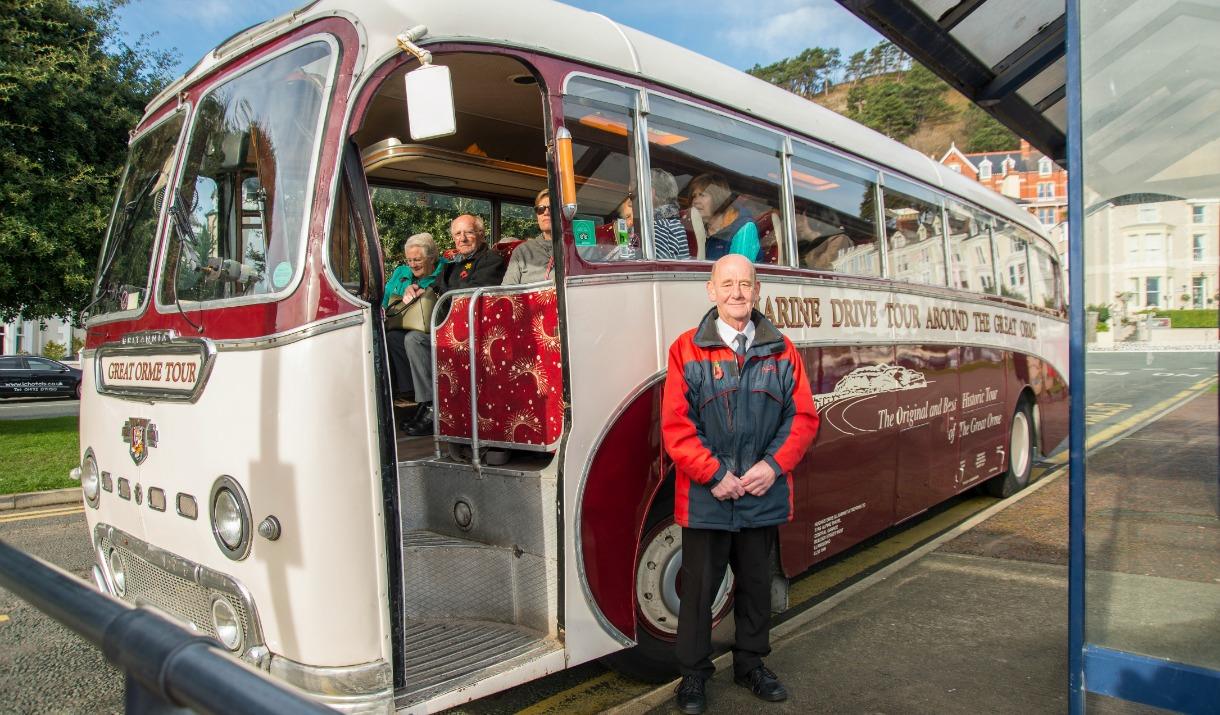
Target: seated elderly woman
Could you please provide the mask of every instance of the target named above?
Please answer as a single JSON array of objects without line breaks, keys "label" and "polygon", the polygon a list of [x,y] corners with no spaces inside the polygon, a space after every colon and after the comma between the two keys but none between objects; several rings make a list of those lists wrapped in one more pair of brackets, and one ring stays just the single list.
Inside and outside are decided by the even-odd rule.
[{"label": "seated elderly woman", "polygon": [[714,261],[730,253],[742,255],[751,261],[757,261],[761,246],[757,227],[751,219],[734,206],[734,196],[725,178],[718,174],[703,174],[692,179],[688,186],[692,204],[703,218],[706,230],[705,260]]},{"label": "seated elderly woman", "polygon": [[[383,307],[388,307],[397,300],[409,303],[427,290],[432,290],[445,262],[439,258],[437,247],[430,233],[420,233],[411,236],[403,243],[402,250],[405,263],[397,267],[387,282],[384,293]],[[412,392],[421,406],[411,418],[403,422],[403,429],[407,429],[422,410],[422,406],[431,401],[431,375],[430,366],[413,364],[408,353],[408,344],[420,343],[430,346],[428,334],[413,330],[390,329],[386,332],[387,350],[390,356],[391,382],[396,396]]]}]

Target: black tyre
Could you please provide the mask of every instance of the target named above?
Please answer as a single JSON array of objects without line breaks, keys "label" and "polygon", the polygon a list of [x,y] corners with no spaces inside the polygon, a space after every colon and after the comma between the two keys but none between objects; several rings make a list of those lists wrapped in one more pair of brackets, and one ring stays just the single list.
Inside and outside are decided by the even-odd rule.
[{"label": "black tyre", "polygon": [[[678,672],[674,650],[678,623],[679,583],[682,559],[681,544],[681,527],[674,521],[672,496],[658,499],[651,512],[640,545],[636,573],[636,646],[605,657],[602,661],[612,669],[629,677],[647,682],[665,682],[676,677]],[[732,609],[733,573],[728,569],[714,603],[713,630],[718,626]]]},{"label": "black tyre", "polygon": [[1010,433],[1007,447],[1009,461],[1007,471],[986,483],[986,492],[995,497],[1006,498],[1022,490],[1029,484],[1035,452],[1034,432],[1030,406],[1023,398],[1018,404],[1010,424]]}]

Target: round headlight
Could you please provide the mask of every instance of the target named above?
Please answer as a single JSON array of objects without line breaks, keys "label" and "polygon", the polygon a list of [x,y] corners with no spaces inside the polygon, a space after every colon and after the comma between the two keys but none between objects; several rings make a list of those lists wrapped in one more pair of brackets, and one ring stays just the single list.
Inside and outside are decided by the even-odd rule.
[{"label": "round headlight", "polygon": [[211,610],[214,628],[218,638],[225,647],[232,651],[237,651],[242,643],[242,627],[240,621],[231,604],[224,597],[216,597],[213,601]]},{"label": "round headlight", "polygon": [[116,595],[121,597],[125,595],[125,563],[121,554],[117,549],[110,549],[107,560],[111,574],[111,578]]},{"label": "round headlight", "polygon": [[241,544],[243,533],[242,516],[239,501],[229,489],[221,489],[217,494],[213,504],[214,522],[217,534],[230,550],[237,549]]},{"label": "round headlight", "polygon": [[91,450],[86,452],[81,468],[80,478],[83,494],[88,504],[93,507],[97,507],[100,493],[100,471]]},{"label": "round headlight", "polygon": [[232,477],[222,476],[214,482],[210,497],[210,514],[212,529],[217,544],[225,555],[234,560],[244,559],[250,550],[253,528],[249,503],[240,485]]}]

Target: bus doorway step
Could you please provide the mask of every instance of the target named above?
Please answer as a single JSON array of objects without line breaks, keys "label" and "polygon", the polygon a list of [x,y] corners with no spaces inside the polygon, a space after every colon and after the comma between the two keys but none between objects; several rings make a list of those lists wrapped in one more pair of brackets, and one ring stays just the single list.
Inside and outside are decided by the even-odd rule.
[{"label": "bus doorway step", "polygon": [[513,669],[561,648],[558,642],[528,628],[494,622],[442,620],[425,621],[407,621],[405,627],[407,688],[395,698],[396,710],[403,710],[440,695],[463,688],[502,672]]}]

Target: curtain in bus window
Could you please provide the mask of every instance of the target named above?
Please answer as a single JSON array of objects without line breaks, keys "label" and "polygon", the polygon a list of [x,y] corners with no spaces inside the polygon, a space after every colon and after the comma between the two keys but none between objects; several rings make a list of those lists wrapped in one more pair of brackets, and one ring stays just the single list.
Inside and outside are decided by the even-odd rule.
[{"label": "curtain in bus window", "polygon": [[[789,264],[783,230],[781,190],[783,136],[712,111],[651,94],[648,130],[650,169],[658,258],[714,260],[728,253],[738,253],[760,264]],[[687,254],[674,239],[665,248],[661,219],[671,219],[674,213],[687,234]]]},{"label": "curtain in bus window", "polygon": [[333,67],[330,45],[320,42],[305,45],[264,63],[216,87],[201,98],[196,109],[184,167],[173,205],[177,219],[167,253],[160,301],[204,301],[276,293],[291,285],[299,268],[307,226],[307,210],[312,193],[311,172],[318,153],[324,95]]},{"label": "curtain in bus window", "polygon": [[948,217],[951,259],[952,286],[959,289],[994,295],[997,291],[995,283],[991,243],[989,231],[990,221],[987,215],[956,202],[948,202]]},{"label": "curtain in bus window", "polygon": [[887,175],[883,189],[883,199],[889,268],[892,279],[931,285],[946,286],[946,264],[944,252],[942,217],[939,197],[927,189]]},{"label": "curtain in bus window", "polygon": [[1029,249],[1027,258],[1030,275],[1031,302],[1034,306],[1054,310],[1058,308],[1058,303],[1056,290],[1057,264],[1049,249],[1041,244],[1037,239],[1031,237],[1027,240]]},{"label": "curtain in bus window", "polygon": [[875,171],[818,149],[797,144],[792,164],[792,180],[794,199],[798,265],[810,269],[873,276],[881,276],[881,263],[876,223],[875,192],[877,175]]},{"label": "curtain in bus window", "polygon": [[1025,301],[1029,301],[1029,285],[1026,254],[1026,241],[1021,230],[1016,226],[1008,222],[997,220],[994,232],[995,253],[1000,275],[1000,294],[1005,297]]},{"label": "curtain in bus window", "polygon": [[635,197],[636,157],[634,138],[636,127],[636,92],[618,86],[581,77],[571,79],[564,101],[565,126],[573,135],[573,156],[577,185],[577,213],[572,222],[573,235],[579,256],[586,261],[597,262],[636,260],[645,258],[641,239],[640,219],[634,212]]},{"label": "curtain in bus window", "polygon": [[185,113],[179,112],[150,129],[132,145],[110,228],[100,259],[94,305],[89,312],[96,314],[136,309],[144,303],[158,223],[168,186],[176,147],[184,123]]}]

